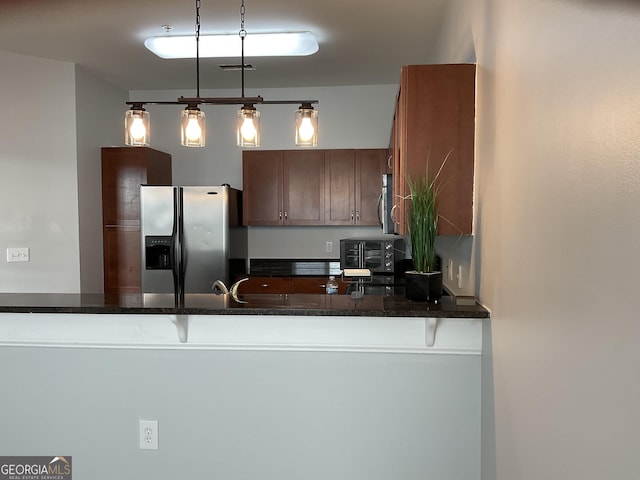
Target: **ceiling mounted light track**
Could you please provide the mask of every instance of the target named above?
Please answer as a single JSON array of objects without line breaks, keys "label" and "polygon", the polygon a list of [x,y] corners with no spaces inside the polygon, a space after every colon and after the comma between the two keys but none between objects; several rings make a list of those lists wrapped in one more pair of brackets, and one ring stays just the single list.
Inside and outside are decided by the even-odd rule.
[{"label": "ceiling mounted light track", "polygon": [[132,106],[125,114],[125,144],[131,146],[150,146],[149,113],[144,109],[144,105],[187,105],[181,116],[181,145],[191,147],[205,147],[205,114],[200,109],[200,105],[242,105],[236,116],[236,144],[243,147],[260,147],[260,112],[255,108],[255,104],[301,104],[295,115],[295,145],[303,147],[317,147],[318,128],[317,111],[311,106],[319,100],[298,100],[266,101],[261,96],[245,97],[244,80],[245,67],[245,39],[248,34],[244,27],[245,4],[242,0],[240,12],[241,21],[239,34],[241,53],[241,97],[200,97],[200,8],[201,0],[196,0],[195,54],[196,61],[196,97],[181,97],[174,101],[130,101],[125,103]]},{"label": "ceiling mounted light track", "polygon": [[[269,56],[307,56],[318,52],[318,44],[311,32],[284,32],[279,33],[252,34],[246,43],[246,49],[247,55],[252,57]],[[145,47],[159,57],[166,59],[196,58],[196,49],[193,37],[189,36],[158,36],[147,38],[144,43]],[[203,35],[200,39],[200,58],[224,58],[237,57],[237,53],[240,46],[238,37],[234,34],[228,35]]]}]

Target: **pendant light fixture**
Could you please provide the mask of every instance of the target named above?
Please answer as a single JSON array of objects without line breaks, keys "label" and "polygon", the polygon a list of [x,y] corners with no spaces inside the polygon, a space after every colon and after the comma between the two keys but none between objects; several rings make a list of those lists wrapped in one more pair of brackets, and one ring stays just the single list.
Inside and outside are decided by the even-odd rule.
[{"label": "pendant light fixture", "polygon": [[200,96],[200,10],[201,0],[196,0],[196,26],[195,30],[196,50],[196,97],[191,98],[179,97],[176,102],[160,101],[130,101],[125,103],[132,106],[125,114],[125,144],[132,146],[150,146],[149,127],[149,113],[142,107],[149,104],[168,105],[187,105],[181,114],[181,145],[189,147],[204,147],[206,134],[205,123],[205,114],[200,109],[200,105],[242,105],[236,115],[236,144],[242,147],[259,147],[261,138],[260,125],[260,112],[256,109],[255,104],[301,104],[295,115],[296,124],[295,143],[301,147],[315,147],[318,143],[318,113],[312,106],[318,100],[299,100],[265,101],[261,96],[245,97],[245,66],[244,51],[247,32],[244,27],[245,6],[242,0],[240,9],[241,19],[239,35],[241,42],[241,97],[229,98],[209,98]]},{"label": "pendant light fixture", "polygon": [[149,118],[149,114],[142,106],[142,104],[135,104],[125,113],[125,144],[132,146],[148,146],[150,143]]},{"label": "pendant light fixture", "polygon": [[[237,145],[243,147],[260,147],[260,114],[253,104],[245,103],[241,109],[237,113]],[[240,18],[241,18],[239,34],[241,42],[241,97],[245,98],[245,60],[244,56],[245,40],[247,33],[244,27],[245,7],[244,0],[241,0]]]},{"label": "pendant light fixture", "polygon": [[245,104],[237,113],[237,122],[236,126],[237,130],[237,145],[243,147],[260,147],[260,113],[252,104]]},{"label": "pendant light fixture", "polygon": [[[205,114],[199,108],[197,103],[190,103],[181,114],[181,145],[189,147],[205,147]],[[195,38],[196,42],[196,97],[200,98],[200,62],[199,52],[200,32],[200,0],[196,0],[196,25],[195,30],[196,34]]]},{"label": "pendant light fixture", "polygon": [[295,113],[295,145],[302,147],[316,147],[318,143],[318,113],[310,103],[303,103]]},{"label": "pendant light fixture", "polygon": [[189,147],[205,147],[205,114],[198,108],[197,104],[189,104],[181,114],[181,145]]}]

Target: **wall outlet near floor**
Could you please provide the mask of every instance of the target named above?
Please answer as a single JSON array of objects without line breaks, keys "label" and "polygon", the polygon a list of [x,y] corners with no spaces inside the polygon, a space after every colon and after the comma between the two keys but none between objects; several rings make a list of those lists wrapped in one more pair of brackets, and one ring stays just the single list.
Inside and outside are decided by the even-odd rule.
[{"label": "wall outlet near floor", "polygon": [[142,449],[154,450],[158,450],[158,420],[139,420],[139,448]]},{"label": "wall outlet near floor", "polygon": [[6,248],[6,258],[8,263],[15,262],[27,262],[30,260],[29,247],[21,247],[17,248]]}]

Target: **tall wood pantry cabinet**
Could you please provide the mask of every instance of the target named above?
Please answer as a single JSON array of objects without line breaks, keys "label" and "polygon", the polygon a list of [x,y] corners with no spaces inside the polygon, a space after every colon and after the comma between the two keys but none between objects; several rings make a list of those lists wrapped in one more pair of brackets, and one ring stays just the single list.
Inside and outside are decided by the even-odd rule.
[{"label": "tall wood pantry cabinet", "polygon": [[411,178],[424,177],[427,164],[431,178],[436,174],[444,159],[449,155],[440,175],[442,186],[439,196],[440,219],[438,229],[440,235],[472,234],[473,202],[475,106],[475,64],[457,64],[452,65],[414,65],[402,67],[400,88],[396,101],[395,114],[392,127],[390,150],[393,166],[394,195],[396,202],[394,217],[397,233],[406,234],[405,217],[405,203],[401,199],[409,194],[406,178],[408,174]]},{"label": "tall wood pantry cabinet", "polygon": [[140,205],[140,184],[159,185],[172,185],[171,155],[146,147],[106,147],[101,149],[102,165],[103,254],[104,276],[104,294],[137,293],[141,292],[141,274]]}]

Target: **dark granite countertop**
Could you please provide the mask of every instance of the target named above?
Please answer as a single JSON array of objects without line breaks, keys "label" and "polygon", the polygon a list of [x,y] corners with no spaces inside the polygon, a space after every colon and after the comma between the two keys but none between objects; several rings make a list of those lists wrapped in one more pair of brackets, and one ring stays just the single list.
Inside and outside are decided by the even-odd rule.
[{"label": "dark granite countertop", "polygon": [[267,294],[240,295],[237,302],[230,295],[196,294],[186,295],[182,304],[176,302],[173,294],[128,294],[116,296],[106,296],[98,294],[74,294],[0,293],[0,312],[29,313],[137,314],[219,315],[269,315],[411,317],[488,318],[490,313],[480,305],[457,305],[454,297],[443,297],[440,303],[422,303],[409,301],[403,296],[366,295],[356,300],[347,295],[291,294],[287,295]]}]

